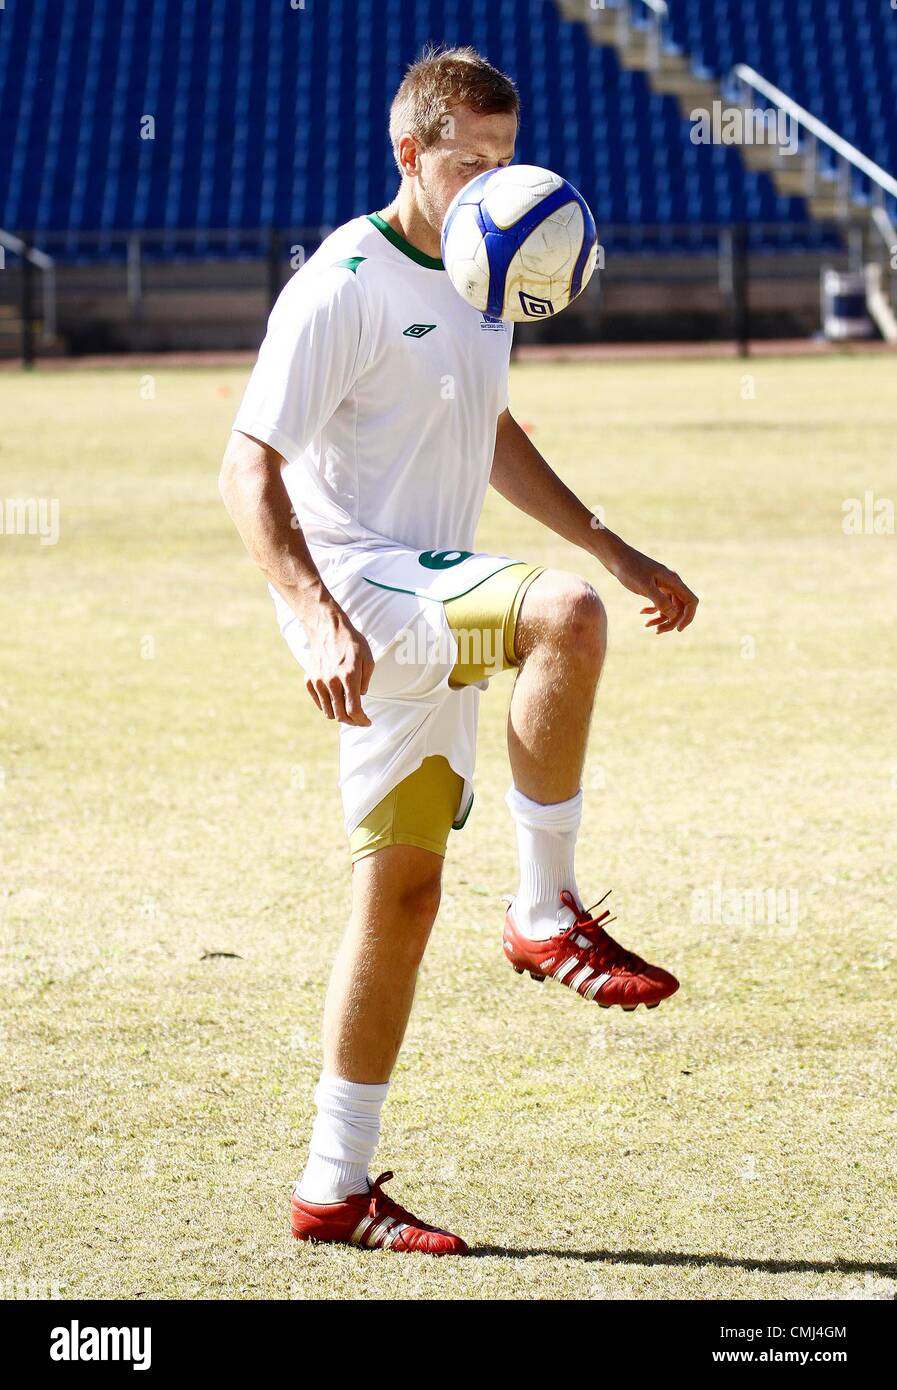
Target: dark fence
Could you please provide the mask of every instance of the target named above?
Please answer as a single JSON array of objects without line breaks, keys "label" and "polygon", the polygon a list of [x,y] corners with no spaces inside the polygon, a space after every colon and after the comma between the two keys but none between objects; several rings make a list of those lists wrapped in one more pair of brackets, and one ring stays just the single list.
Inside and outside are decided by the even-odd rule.
[{"label": "dark fence", "polygon": [[[0,280],[0,354],[8,356],[50,351],[72,353],[255,348],[261,338],[269,307],[287,278],[318,248],[329,227],[184,231],[44,232],[36,244],[53,259],[54,319],[51,335],[46,330],[47,272],[7,250]],[[821,331],[820,284],[825,269],[860,270],[875,250],[861,229],[843,231],[837,224],[797,222],[762,224],[608,225],[600,229],[599,269],[582,298],[556,320],[520,327],[520,342],[682,341],[810,336]],[[885,261],[883,273],[894,303],[896,271]]]}]

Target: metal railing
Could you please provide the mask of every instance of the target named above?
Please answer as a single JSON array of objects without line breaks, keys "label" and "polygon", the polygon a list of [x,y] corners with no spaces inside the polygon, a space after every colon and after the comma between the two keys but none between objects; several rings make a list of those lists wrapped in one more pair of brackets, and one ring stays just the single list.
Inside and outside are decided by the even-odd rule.
[{"label": "metal railing", "polygon": [[[893,238],[894,228],[886,208],[886,198],[897,199],[897,180],[886,171],[746,64],[739,64],[732,70],[729,80],[743,106],[750,105],[749,92],[755,92],[783,112],[798,126],[804,137],[803,153],[807,161],[807,196],[818,190],[821,173],[818,147],[824,146],[835,154],[834,175],[839,216],[848,217],[852,200],[853,169],[867,180],[867,192],[871,193],[870,220],[893,254],[896,244]],[[875,216],[880,209],[882,216]]]},{"label": "metal railing", "polygon": [[897,228],[890,218],[884,206],[877,206],[872,209],[871,218],[887,247],[891,248],[892,254],[892,269],[897,270],[897,265],[894,265],[894,254],[897,250]]},{"label": "metal railing", "polygon": [[[59,333],[72,354],[159,351],[236,351],[257,347],[272,300],[300,262],[315,250],[327,228],[239,229],[119,232],[111,242],[107,232],[47,233],[46,248],[57,253]],[[731,332],[743,345],[749,337],[806,336],[818,330],[818,283],[822,268],[848,269],[847,254],[836,223],[802,222],[734,226],[705,223],[601,225],[601,271],[590,299],[560,322],[576,340],[602,334],[609,322],[612,336],[724,338]]]},{"label": "metal railing", "polygon": [[27,267],[33,266],[42,273],[42,316],[40,341],[44,346],[52,343],[56,336],[57,323],[56,308],[56,267],[53,257],[35,247],[28,245],[22,238],[0,229],[0,247],[21,258],[23,262],[22,295],[23,334],[28,334],[30,313],[29,294],[30,287]]}]

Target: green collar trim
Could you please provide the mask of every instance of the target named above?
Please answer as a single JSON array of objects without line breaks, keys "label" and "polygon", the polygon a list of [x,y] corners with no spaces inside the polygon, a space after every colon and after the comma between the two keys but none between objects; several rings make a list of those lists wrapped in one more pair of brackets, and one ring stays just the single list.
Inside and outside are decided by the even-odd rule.
[{"label": "green collar trim", "polygon": [[428,256],[415,247],[396,231],[378,214],[367,214],[367,219],[400,251],[418,264],[426,268],[441,271],[445,269],[442,259]]}]

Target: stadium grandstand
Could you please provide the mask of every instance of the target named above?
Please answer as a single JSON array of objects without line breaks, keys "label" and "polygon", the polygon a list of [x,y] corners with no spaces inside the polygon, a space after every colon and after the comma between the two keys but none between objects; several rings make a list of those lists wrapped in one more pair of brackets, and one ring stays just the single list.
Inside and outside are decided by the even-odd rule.
[{"label": "stadium grandstand", "polygon": [[[578,186],[598,216],[603,269],[573,311],[557,323],[524,329],[525,337],[619,340],[845,335],[897,338],[893,309],[897,258],[897,10],[886,0],[491,0],[70,0],[7,0],[0,12],[0,251],[0,354],[255,347],[274,291],[331,226],[390,201],[397,181],[384,116],[403,69],[429,42],[473,45],[516,78],[524,104],[518,159],[558,170]],[[698,138],[695,111],[713,111],[760,112],[787,133],[788,146],[743,139]],[[855,302],[847,315],[825,314],[820,289],[833,273],[835,290]]]}]

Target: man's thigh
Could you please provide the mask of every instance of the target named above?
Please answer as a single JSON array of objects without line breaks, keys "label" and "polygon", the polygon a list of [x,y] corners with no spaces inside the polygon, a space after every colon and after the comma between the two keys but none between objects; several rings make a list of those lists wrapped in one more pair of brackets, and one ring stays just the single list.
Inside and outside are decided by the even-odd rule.
[{"label": "man's thigh", "polygon": [[530,585],[543,571],[544,567],[516,561],[489,577],[470,591],[444,603],[445,613],[457,644],[457,659],[449,680],[452,689],[480,683],[505,669],[517,667],[516,632],[522,602]]}]

